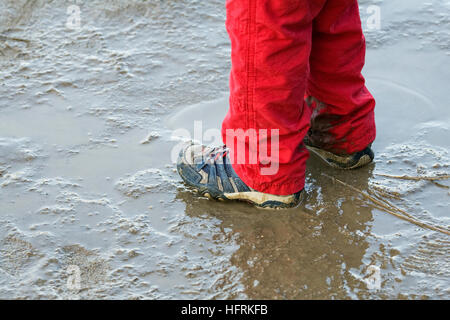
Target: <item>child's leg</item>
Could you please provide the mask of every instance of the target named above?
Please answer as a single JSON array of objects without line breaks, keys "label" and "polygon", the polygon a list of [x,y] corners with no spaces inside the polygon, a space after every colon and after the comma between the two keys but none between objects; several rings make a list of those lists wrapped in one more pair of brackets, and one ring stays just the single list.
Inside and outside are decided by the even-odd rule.
[{"label": "child's leg", "polygon": [[[235,171],[247,185],[261,192],[282,195],[294,194],[304,187],[305,165],[308,153],[303,144],[303,140],[308,130],[310,118],[309,108],[304,107],[304,97],[308,75],[308,67],[311,44],[312,22],[325,1],[295,0],[227,0],[227,29],[230,35],[232,50],[232,67],[230,79],[230,108],[222,127],[223,140],[232,151]],[[270,175],[261,175],[261,169],[266,167],[260,163],[260,152],[247,142],[242,134],[236,138],[245,145],[245,152],[257,158],[258,164],[239,164],[236,143],[230,143],[234,138],[230,131],[238,129],[248,130],[253,128],[258,134],[261,129],[267,129],[269,134],[271,129],[279,130],[279,149],[278,172]],[[258,136],[259,142],[263,142],[263,138]]]},{"label": "child's leg", "polygon": [[339,1],[328,1],[313,22],[312,45],[312,50],[310,58],[310,75],[307,92],[308,97],[307,102],[312,108],[311,127],[307,138],[310,144],[337,154],[349,154],[363,150],[375,139],[376,132],[374,118],[374,111],[375,101],[365,86],[365,81],[361,73],[365,59],[365,41],[362,30],[357,0],[341,0]]}]

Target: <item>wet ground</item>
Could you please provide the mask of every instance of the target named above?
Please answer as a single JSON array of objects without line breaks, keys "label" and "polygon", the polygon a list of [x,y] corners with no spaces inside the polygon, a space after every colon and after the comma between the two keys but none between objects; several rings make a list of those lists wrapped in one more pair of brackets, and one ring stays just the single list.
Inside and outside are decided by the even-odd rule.
[{"label": "wet ground", "polygon": [[[172,136],[175,129],[192,130],[194,120],[203,120],[204,130],[218,127],[226,111],[230,46],[224,26],[224,0],[81,1],[1,0],[0,5],[0,225],[0,298],[19,299],[95,299],[104,298],[125,299],[188,298],[200,299],[261,298],[282,299],[327,298],[375,298],[450,299],[450,236],[397,219],[360,193],[333,180],[329,176],[388,201],[423,222],[442,227],[449,227],[449,181],[402,180],[381,175],[435,176],[450,173],[450,117],[448,86],[450,75],[450,3],[446,1],[361,1],[363,24],[368,19],[367,8],[373,4],[381,7],[381,29],[367,31],[367,83],[377,100],[378,137],[374,147],[377,157],[374,166],[346,173],[328,168],[314,156],[308,161],[306,199],[301,208],[280,212],[261,211],[240,203],[228,205],[196,197],[180,183],[170,154],[179,141]],[[80,29],[73,29],[67,11],[70,5],[80,6]],[[185,110],[195,110],[198,118]]]}]

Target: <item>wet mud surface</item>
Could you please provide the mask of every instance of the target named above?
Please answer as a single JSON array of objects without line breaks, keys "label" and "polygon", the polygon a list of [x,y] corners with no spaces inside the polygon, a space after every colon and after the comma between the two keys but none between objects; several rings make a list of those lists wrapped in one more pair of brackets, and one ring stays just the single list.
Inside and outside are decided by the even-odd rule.
[{"label": "wet mud surface", "polygon": [[[448,228],[450,221],[449,208],[450,198],[449,181],[403,180],[384,176],[436,176],[450,173],[450,115],[448,89],[450,54],[450,7],[448,2],[396,1],[360,1],[362,10],[373,4],[381,7],[381,29],[367,31],[367,62],[364,73],[369,88],[375,96],[378,137],[373,146],[377,158],[373,166],[345,173],[327,167],[313,155],[308,162],[305,203],[299,208],[280,212],[261,211],[240,203],[226,204],[199,198],[182,185],[170,156],[179,141],[173,134],[180,127],[192,132],[194,120],[203,120],[203,130],[218,128],[226,111],[230,47],[224,24],[224,1],[175,0],[171,1],[80,1],[0,1],[0,215],[0,298],[17,299],[156,299],[160,298],[201,299],[290,299],[351,298],[448,299],[450,295],[450,237],[393,217],[363,195],[329,178],[334,177],[362,191],[377,195],[425,223]],[[81,9],[81,29],[67,29],[67,7],[76,4]],[[374,289],[369,282],[372,271],[379,271],[380,286]],[[70,285],[74,269],[81,280],[76,287]]]}]

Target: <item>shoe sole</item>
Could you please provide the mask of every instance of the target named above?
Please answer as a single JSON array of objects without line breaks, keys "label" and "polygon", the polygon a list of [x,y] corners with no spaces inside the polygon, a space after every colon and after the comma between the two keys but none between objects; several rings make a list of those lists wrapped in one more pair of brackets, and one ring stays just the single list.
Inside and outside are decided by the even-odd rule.
[{"label": "shoe sole", "polygon": [[[222,202],[229,201],[244,202],[250,204],[259,209],[272,210],[280,210],[298,207],[300,205],[303,194],[303,191],[300,197],[298,203],[287,204],[272,200],[265,201],[261,202],[250,199],[248,193],[250,192],[240,193],[213,195],[209,189],[200,189],[193,187],[195,192],[199,193],[202,196],[206,197],[211,200],[221,201]],[[188,185],[190,184],[185,181]]]},{"label": "shoe sole", "polygon": [[374,156],[373,155],[373,151],[369,148],[367,148],[363,151],[364,153],[356,162],[352,163],[353,157],[345,156],[340,156],[324,150],[314,147],[306,145],[306,147],[308,150],[316,155],[329,165],[331,167],[343,170],[350,170],[359,168],[369,164],[373,161]]}]

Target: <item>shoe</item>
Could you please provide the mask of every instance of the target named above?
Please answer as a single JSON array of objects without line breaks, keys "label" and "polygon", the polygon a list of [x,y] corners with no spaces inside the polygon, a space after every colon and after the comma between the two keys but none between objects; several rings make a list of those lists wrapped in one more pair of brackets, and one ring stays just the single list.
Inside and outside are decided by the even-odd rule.
[{"label": "shoe", "polygon": [[191,143],[180,152],[177,164],[177,169],[179,174],[187,185],[191,186],[202,195],[212,199],[223,201],[232,200],[245,201],[259,208],[274,209],[292,208],[300,204],[302,191],[286,196],[275,195],[259,192],[246,185],[237,175],[231,165],[228,149],[225,146],[213,148]]},{"label": "shoe", "polygon": [[309,151],[315,154],[325,161],[329,165],[332,167],[345,170],[349,170],[359,168],[368,164],[372,162],[374,158],[374,153],[372,150],[370,145],[363,150],[349,155],[339,155],[311,145],[307,139],[304,140],[306,146]]},{"label": "shoe", "polygon": [[[321,110],[327,105],[312,96],[308,96],[305,100],[306,104],[311,108],[312,108],[313,114],[311,118],[311,127],[308,133],[304,139],[304,142],[308,150],[315,154],[325,161],[329,165],[335,168],[347,170],[354,169],[364,166],[372,162],[374,158],[374,153],[371,148],[371,144],[367,146],[364,150],[350,154],[337,154],[319,147],[314,141],[313,136],[318,134],[314,133],[314,127],[324,127],[323,123],[318,125],[316,116],[314,110]],[[324,134],[323,130],[319,130],[319,136]],[[333,121],[331,116],[329,121]],[[318,139],[322,141],[327,139]],[[320,122],[324,122],[323,118]]]}]

